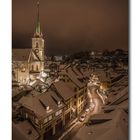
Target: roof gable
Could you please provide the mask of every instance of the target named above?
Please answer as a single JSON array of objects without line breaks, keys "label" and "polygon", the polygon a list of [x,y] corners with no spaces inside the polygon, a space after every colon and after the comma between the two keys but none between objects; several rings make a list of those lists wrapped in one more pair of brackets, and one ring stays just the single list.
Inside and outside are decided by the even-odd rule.
[{"label": "roof gable", "polygon": [[[26,108],[28,108],[28,109],[33,111],[37,117],[42,118],[43,116],[43,118],[51,114],[60,109],[64,107],[63,101],[62,103],[61,101],[61,106],[58,106],[57,102],[55,102],[51,95],[55,95],[55,93],[51,91],[52,92],[47,92],[34,96],[36,95],[32,96],[26,96],[22,97],[19,101],[20,104]],[[46,107],[49,107],[51,111],[47,112],[46,111]]]},{"label": "roof gable", "polygon": [[15,61],[28,61],[30,53],[31,53],[31,49],[12,49],[12,60]]},{"label": "roof gable", "polygon": [[67,100],[74,96],[76,94],[73,90],[72,92],[71,88],[67,85],[68,84],[62,81],[57,81],[59,82],[53,83],[53,84],[57,91],[61,96],[64,100]]}]

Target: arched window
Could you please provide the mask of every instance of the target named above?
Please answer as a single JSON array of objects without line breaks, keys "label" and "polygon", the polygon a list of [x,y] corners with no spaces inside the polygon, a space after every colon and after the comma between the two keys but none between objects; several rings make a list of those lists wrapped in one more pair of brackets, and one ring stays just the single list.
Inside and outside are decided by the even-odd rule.
[{"label": "arched window", "polygon": [[36,44],[36,48],[40,47],[39,46],[37,41]]}]

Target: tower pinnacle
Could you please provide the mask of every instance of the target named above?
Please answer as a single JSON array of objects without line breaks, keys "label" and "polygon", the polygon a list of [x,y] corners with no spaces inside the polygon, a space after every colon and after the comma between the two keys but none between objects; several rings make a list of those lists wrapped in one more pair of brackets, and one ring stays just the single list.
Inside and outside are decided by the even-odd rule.
[{"label": "tower pinnacle", "polygon": [[39,11],[39,7],[40,5],[39,0],[37,2],[37,21],[36,25],[35,32],[34,36],[37,37],[41,37],[42,36],[40,24]]}]

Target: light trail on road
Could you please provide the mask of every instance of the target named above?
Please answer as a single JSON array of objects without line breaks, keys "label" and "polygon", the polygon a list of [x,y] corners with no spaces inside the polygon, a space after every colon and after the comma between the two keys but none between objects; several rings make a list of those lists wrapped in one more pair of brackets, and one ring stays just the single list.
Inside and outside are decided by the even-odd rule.
[{"label": "light trail on road", "polygon": [[92,105],[94,104],[94,109],[92,114],[99,114],[97,113],[101,112],[101,107],[103,104],[103,102],[101,98],[98,94],[97,92],[98,90],[98,86],[94,85],[94,82],[89,82],[87,86],[87,94],[90,99],[90,100],[89,104]]},{"label": "light trail on road", "polygon": [[[89,82],[87,85],[87,94],[89,101],[89,109],[91,106],[92,110],[88,115],[89,115],[88,118],[92,115],[97,114],[98,114],[102,111],[101,107],[103,104],[103,102],[101,98],[98,94],[97,92],[98,90],[96,89],[100,88],[92,82]],[[71,132],[64,137],[63,140],[71,140],[76,134],[84,124],[84,122],[79,122],[71,131]]]}]

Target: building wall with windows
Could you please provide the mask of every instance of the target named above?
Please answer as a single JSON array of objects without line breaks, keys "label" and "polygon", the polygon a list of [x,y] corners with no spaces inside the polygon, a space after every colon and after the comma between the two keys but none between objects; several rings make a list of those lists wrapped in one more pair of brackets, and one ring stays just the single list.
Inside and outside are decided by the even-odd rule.
[{"label": "building wall with windows", "polygon": [[15,62],[12,66],[12,81],[18,81],[19,83],[26,84],[29,80],[29,71],[28,64],[29,66],[28,62],[24,61],[20,62],[22,61],[19,61]]}]

